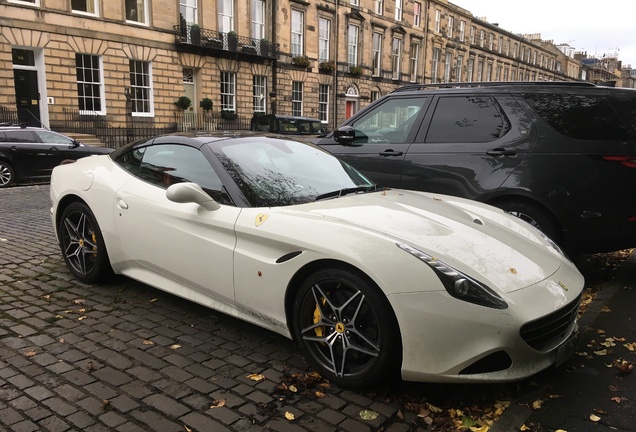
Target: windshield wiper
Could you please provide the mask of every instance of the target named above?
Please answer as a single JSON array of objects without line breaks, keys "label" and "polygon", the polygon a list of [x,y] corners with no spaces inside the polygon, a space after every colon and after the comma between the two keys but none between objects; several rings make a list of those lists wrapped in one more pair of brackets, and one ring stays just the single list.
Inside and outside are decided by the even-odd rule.
[{"label": "windshield wiper", "polygon": [[365,192],[372,192],[377,190],[377,185],[371,185],[369,186],[362,186],[342,189],[330,192],[319,195],[315,198],[315,201],[331,198],[338,198],[345,195],[354,193]]}]

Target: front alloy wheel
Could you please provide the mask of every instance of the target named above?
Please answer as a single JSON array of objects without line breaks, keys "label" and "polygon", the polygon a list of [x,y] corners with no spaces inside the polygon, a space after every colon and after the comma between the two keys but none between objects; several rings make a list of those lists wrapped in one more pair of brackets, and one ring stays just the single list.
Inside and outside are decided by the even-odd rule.
[{"label": "front alloy wheel", "polygon": [[107,275],[111,270],[102,236],[97,223],[90,209],[83,203],[75,202],[66,207],[60,220],[59,233],[60,246],[67,266],[73,275],[79,280],[86,283],[93,283]]},{"label": "front alloy wheel", "polygon": [[0,188],[11,186],[15,180],[14,172],[11,166],[7,163],[3,161],[0,161]]},{"label": "front alloy wheel", "polygon": [[395,318],[388,302],[376,286],[356,274],[346,270],[337,268],[328,270],[321,270],[310,277],[301,287],[296,298],[294,310],[294,329],[295,337],[311,363],[323,376],[339,384],[354,386],[376,384],[396,371],[396,361],[400,358],[401,346]]}]

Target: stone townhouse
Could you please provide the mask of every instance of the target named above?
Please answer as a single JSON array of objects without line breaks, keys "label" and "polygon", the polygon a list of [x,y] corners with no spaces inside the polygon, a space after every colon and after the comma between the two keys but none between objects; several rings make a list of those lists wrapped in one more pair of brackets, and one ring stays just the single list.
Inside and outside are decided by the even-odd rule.
[{"label": "stone townhouse", "polygon": [[174,101],[185,95],[193,102],[187,112],[201,113],[204,98],[212,101],[211,115],[231,121],[236,117],[249,120],[254,114],[269,112],[317,117],[332,128],[369,103],[401,85],[475,81],[578,80],[575,64],[562,52],[536,38],[516,35],[446,0],[208,0],[0,0],[0,109],[19,110],[21,120],[58,129],[69,128],[68,115],[100,117],[108,126],[139,125],[170,127],[184,118]]}]

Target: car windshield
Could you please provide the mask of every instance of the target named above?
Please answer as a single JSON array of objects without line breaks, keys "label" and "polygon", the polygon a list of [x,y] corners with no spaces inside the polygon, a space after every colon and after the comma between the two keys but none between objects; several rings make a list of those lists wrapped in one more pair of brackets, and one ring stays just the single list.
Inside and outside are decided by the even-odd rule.
[{"label": "car windshield", "polygon": [[[262,137],[238,139],[222,143],[212,149],[249,202],[253,207],[271,207],[307,203],[315,200],[319,197],[338,191],[355,189],[358,191],[375,190],[375,184],[355,169],[321,149],[294,141],[287,141]],[[334,198],[345,194],[335,193]]]}]

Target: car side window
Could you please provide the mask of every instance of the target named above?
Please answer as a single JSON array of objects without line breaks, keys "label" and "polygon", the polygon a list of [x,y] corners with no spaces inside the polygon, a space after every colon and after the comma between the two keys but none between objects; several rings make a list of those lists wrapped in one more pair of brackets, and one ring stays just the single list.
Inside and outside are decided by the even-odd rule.
[{"label": "car side window", "polygon": [[43,143],[52,144],[62,144],[71,145],[74,141],[68,137],[63,136],[53,132],[47,131],[35,131],[35,133]]},{"label": "car side window", "polygon": [[159,187],[166,189],[173,184],[184,182],[192,182],[197,184],[219,203],[232,204],[229,196],[223,192],[222,182],[205,157],[199,150],[188,146],[172,144],[159,144],[134,149],[122,155],[116,161],[121,167],[137,177]]},{"label": "car side window", "polygon": [[425,142],[438,143],[477,142],[488,142],[496,140],[505,135],[510,129],[510,122],[496,102],[489,96],[454,96],[450,97],[440,97],[435,109]]},{"label": "car side window", "polygon": [[6,137],[6,142],[25,143],[38,143],[35,137],[31,131],[19,131],[5,131]]},{"label": "car side window", "polygon": [[411,98],[395,98],[389,99],[364,114],[359,118],[348,125],[355,129],[355,136],[354,143],[376,143],[380,144],[391,143],[405,143],[413,127],[419,127],[417,120],[420,112],[428,103],[430,98],[419,96]]},{"label": "car side window", "polygon": [[523,94],[525,99],[535,111],[539,115],[551,126],[562,134],[572,138],[586,140],[629,140],[629,131],[621,122],[619,116],[605,96],[593,95],[545,94]]}]

